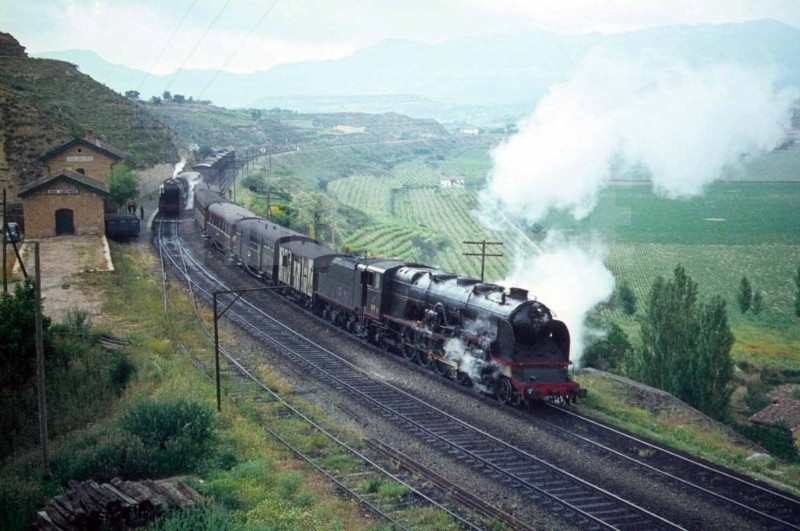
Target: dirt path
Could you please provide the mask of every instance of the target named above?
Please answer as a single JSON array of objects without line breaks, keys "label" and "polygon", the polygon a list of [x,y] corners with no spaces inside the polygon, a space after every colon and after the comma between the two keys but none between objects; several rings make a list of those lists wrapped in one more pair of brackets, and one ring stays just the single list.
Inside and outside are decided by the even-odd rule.
[{"label": "dirt path", "polygon": [[[95,271],[114,271],[105,236],[64,236],[40,240],[40,261],[42,272],[42,292],[44,313],[55,322],[61,322],[69,309],[82,309],[88,312],[95,323],[103,323],[102,298],[82,277],[85,273]],[[22,255],[28,273],[33,275],[34,265],[34,246],[32,240],[23,244]],[[16,264],[12,278],[17,281],[22,279],[20,268]]]}]

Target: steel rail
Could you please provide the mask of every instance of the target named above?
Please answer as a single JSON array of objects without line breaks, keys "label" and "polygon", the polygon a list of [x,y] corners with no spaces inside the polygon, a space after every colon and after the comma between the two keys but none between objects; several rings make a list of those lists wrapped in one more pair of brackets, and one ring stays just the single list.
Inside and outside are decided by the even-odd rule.
[{"label": "steel rail", "polygon": [[[466,528],[480,530],[475,525],[395,475],[323,427],[292,405],[239,362],[228,349],[221,346],[220,351],[227,360],[244,377],[258,386],[284,408],[335,442],[341,447],[380,473],[407,488],[416,496],[446,513]],[[292,452],[328,478],[352,497],[386,520],[400,527],[400,523],[337,479],[329,472],[322,468],[311,458],[287,441],[268,426],[262,424],[263,428]],[[176,339],[183,352],[206,377],[213,381],[210,371],[193,355],[183,343]],[[192,292],[192,283],[184,257],[185,253],[181,244],[179,250],[182,258],[183,268],[169,255],[171,261],[183,276]],[[196,314],[209,340],[211,334],[200,317],[193,294],[192,299]],[[162,263],[162,271],[164,267],[163,246],[158,245]],[[164,283],[164,297],[167,297],[168,290]],[[163,242],[161,229],[159,231],[159,242]]]},{"label": "steel rail", "polygon": [[[642,525],[641,519],[647,519],[650,523],[666,528],[680,528],[676,524],[526,452],[419,399],[392,384],[376,381],[352,363],[287,327],[264,312],[246,299],[242,299],[238,313],[232,309],[231,319],[273,344],[278,349],[319,374],[325,379],[413,429],[417,434],[428,438],[461,454],[480,469],[489,470],[496,477],[516,487],[522,487],[530,495],[534,494],[556,503],[598,527],[617,528],[613,522],[625,519],[634,520],[633,513],[641,520],[632,522],[633,526]],[[496,452],[483,455],[458,442],[458,437],[437,433],[436,426],[424,425],[425,418],[416,420],[408,409],[409,402],[415,405],[413,409],[429,411],[424,417],[438,416],[438,420],[454,423],[459,430],[466,430],[483,439],[487,439],[499,447]],[[536,467],[541,467],[562,478],[556,493],[549,492],[546,485],[559,483],[552,477],[540,478],[538,485],[521,474],[537,474]],[[197,269],[226,290],[227,285],[217,280],[189,254]],[[393,397],[398,403],[393,410],[386,403],[392,393],[400,395]],[[343,369],[355,374],[357,380],[348,384]],[[509,455],[516,455],[523,463],[508,463]],[[516,473],[510,469],[513,465],[522,466],[523,471]],[[335,360],[336,366],[325,368],[323,363]],[[199,290],[210,296],[211,290],[198,286]],[[573,488],[564,489],[563,481],[571,482]],[[258,327],[250,321],[256,317],[261,320]],[[603,500],[590,499],[589,492]],[[314,355],[322,358],[312,361],[308,358]],[[577,502],[571,503],[566,495],[572,496]],[[293,347],[285,343],[300,342]],[[272,328],[271,333],[264,331],[268,326]],[[609,509],[608,503],[618,506]],[[465,434],[460,432],[461,440]]]}]

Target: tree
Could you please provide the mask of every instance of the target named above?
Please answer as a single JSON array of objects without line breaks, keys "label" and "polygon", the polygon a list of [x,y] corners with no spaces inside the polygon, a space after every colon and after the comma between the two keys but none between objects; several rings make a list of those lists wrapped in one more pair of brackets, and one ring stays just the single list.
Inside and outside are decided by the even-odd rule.
[{"label": "tree", "polygon": [[172,98],[172,101],[175,103],[182,104],[186,103],[186,99],[184,95],[179,94],[175,94]]},{"label": "tree", "polygon": [[798,266],[794,279],[796,287],[794,308],[796,317],[800,317],[800,266]]},{"label": "tree", "polygon": [[333,206],[331,200],[321,192],[315,191],[301,191],[292,198],[292,207],[296,208],[298,220],[309,227],[309,235],[314,239],[323,225],[329,223]]},{"label": "tree", "polygon": [[751,308],[753,292],[752,286],[749,280],[745,275],[741,279],[737,295],[737,301],[742,314],[746,313]]},{"label": "tree", "polygon": [[165,90],[162,95],[163,100],[166,101],[171,101],[172,99],[172,94],[168,91]]},{"label": "tree", "polygon": [[162,103],[162,99],[160,97],[156,96],[152,96],[150,100],[150,103],[155,105],[159,105]]},{"label": "tree", "polygon": [[135,90],[129,90],[124,93],[124,94],[126,98],[133,100],[139,100],[140,94],[140,92]]},{"label": "tree", "polygon": [[712,297],[708,303],[697,304],[698,287],[680,264],[675,268],[671,281],[658,277],[653,283],[641,325],[640,342],[625,358],[628,375],[642,382],[665,390],[704,412],[717,418],[726,416],[732,390],[733,364],[730,352],[734,339],[727,320],[726,302],[719,295]]},{"label": "tree", "polygon": [[734,342],[734,337],[727,320],[726,302],[720,295],[714,295],[709,302],[701,305],[697,316],[700,332],[696,350],[691,357],[686,369],[684,378],[694,378],[692,384],[686,388],[680,398],[702,411],[717,419],[723,418],[727,415],[730,398],[733,392],[734,365],[730,352]]},{"label": "tree", "polygon": [[[35,287],[33,277],[28,277],[24,282],[16,285],[13,294],[7,293],[0,294],[0,388],[10,388],[22,385],[34,374],[36,356],[35,331]],[[43,316],[43,328],[45,348],[46,352],[51,351],[49,338],[50,320],[47,316]]]},{"label": "tree", "polygon": [[425,263],[429,263],[434,261],[439,252],[446,248],[450,244],[450,240],[446,236],[439,234],[425,234],[415,233],[411,238],[412,245],[417,252],[417,260]]},{"label": "tree", "polygon": [[698,325],[695,318],[698,288],[680,263],[674,270],[672,280],[667,281],[662,277],[657,277],[651,288],[649,299],[641,325],[641,339],[633,357],[626,364],[632,377],[642,382],[676,394],[682,384],[680,366],[683,362],[680,356],[694,351],[699,333]]},{"label": "tree", "polygon": [[763,294],[760,290],[754,293],[751,309],[752,313],[756,315],[760,314],[763,308]]},{"label": "tree", "polygon": [[115,205],[118,210],[123,206],[134,200],[138,197],[139,193],[138,187],[139,177],[137,173],[123,163],[113,167],[108,177],[109,193],[109,200]]},{"label": "tree", "polygon": [[636,313],[637,305],[637,298],[633,290],[626,279],[619,284],[617,292],[617,297],[625,315],[633,315]]},{"label": "tree", "polygon": [[624,360],[627,354],[633,347],[629,340],[627,335],[621,327],[615,323],[611,323],[610,327],[605,337],[596,341],[587,347],[581,360],[581,366],[590,367],[605,371],[617,372],[621,367]]}]

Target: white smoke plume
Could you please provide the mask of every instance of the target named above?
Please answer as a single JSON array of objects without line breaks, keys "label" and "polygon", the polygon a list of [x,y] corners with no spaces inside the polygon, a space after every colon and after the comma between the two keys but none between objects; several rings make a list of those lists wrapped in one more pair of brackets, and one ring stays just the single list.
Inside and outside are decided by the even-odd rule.
[{"label": "white smoke plume", "polygon": [[585,317],[592,308],[608,299],[613,294],[615,282],[612,274],[605,266],[603,248],[598,244],[583,244],[576,242],[569,242],[554,233],[542,244],[546,251],[542,254],[515,258],[510,275],[501,282],[502,285],[520,287],[529,290],[529,294],[550,308],[557,318],[565,322],[570,331],[572,343],[571,350],[573,360],[578,364],[587,340],[592,333],[585,324]]},{"label": "white smoke plume", "polygon": [[184,166],[185,168],[186,161],[184,157],[181,157],[181,160],[177,163],[176,163],[173,171],[173,175],[172,177],[174,178],[183,171]]},{"label": "white smoke plume", "polygon": [[776,72],[766,69],[757,69],[729,64],[698,69],[681,62],[659,57],[655,59],[625,58],[594,50],[582,63],[572,80],[565,84],[553,87],[531,116],[519,123],[519,132],[491,153],[494,162],[487,189],[488,197],[498,199],[511,215],[531,223],[541,220],[551,208],[568,210],[577,219],[585,217],[594,208],[600,188],[614,177],[635,169],[648,173],[656,191],[672,198],[700,194],[704,186],[718,179],[726,166],[735,165],[740,156],[771,150],[783,141],[790,124],[790,110],[797,91],[775,89]]},{"label": "white smoke plume", "polygon": [[[615,56],[599,49],[590,53],[568,83],[553,87],[531,116],[519,123],[519,132],[492,152],[493,164],[478,218],[497,229],[499,224],[497,212],[529,225],[540,221],[552,210],[565,210],[578,220],[588,215],[595,207],[600,190],[609,180],[631,172],[651,179],[655,191],[672,198],[700,194],[705,186],[719,178],[726,167],[735,166],[740,157],[772,149],[783,141],[790,124],[790,109],[797,92],[775,89],[776,72],[733,65],[709,66],[699,69],[663,56],[640,58]],[[604,265],[601,247],[551,237],[541,245],[545,251],[538,256],[515,256],[511,273],[501,284],[525,288],[555,312],[569,326],[573,342],[572,358],[578,362],[591,332],[585,326],[586,313],[613,294],[614,278]]]}]

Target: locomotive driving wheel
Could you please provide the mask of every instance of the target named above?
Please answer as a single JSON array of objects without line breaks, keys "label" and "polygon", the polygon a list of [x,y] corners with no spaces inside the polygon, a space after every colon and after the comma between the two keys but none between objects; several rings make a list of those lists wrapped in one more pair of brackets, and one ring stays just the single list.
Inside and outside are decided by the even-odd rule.
[{"label": "locomotive driving wheel", "polygon": [[419,352],[418,362],[423,368],[429,369],[433,368],[434,364],[433,355],[432,357],[433,352],[430,350],[424,349]]},{"label": "locomotive driving wheel", "polygon": [[515,404],[518,402],[519,398],[510,380],[505,377],[501,377],[498,382],[495,391],[498,401],[503,404]]},{"label": "locomotive driving wheel", "polygon": [[406,359],[412,362],[416,361],[418,357],[418,352],[415,346],[414,341],[414,332],[405,331],[403,335],[403,341],[402,339],[403,347],[403,354]]}]

